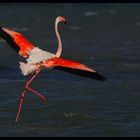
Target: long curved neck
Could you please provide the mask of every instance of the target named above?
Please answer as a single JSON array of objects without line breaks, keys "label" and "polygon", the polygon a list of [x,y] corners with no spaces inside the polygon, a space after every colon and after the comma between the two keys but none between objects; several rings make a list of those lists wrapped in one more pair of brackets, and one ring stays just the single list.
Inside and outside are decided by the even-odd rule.
[{"label": "long curved neck", "polygon": [[58,47],[57,51],[55,55],[56,57],[60,57],[60,56],[62,52],[62,44],[59,32],[58,31],[58,26],[59,22],[62,22],[60,20],[56,20],[55,25],[55,31],[58,42]]}]

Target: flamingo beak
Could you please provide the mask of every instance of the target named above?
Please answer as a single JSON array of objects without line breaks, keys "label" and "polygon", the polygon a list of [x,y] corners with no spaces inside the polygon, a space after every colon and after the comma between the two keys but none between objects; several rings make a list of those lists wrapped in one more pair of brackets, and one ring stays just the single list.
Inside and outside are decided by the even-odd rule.
[{"label": "flamingo beak", "polygon": [[66,25],[66,21],[65,17],[61,17],[61,21],[63,21]]}]

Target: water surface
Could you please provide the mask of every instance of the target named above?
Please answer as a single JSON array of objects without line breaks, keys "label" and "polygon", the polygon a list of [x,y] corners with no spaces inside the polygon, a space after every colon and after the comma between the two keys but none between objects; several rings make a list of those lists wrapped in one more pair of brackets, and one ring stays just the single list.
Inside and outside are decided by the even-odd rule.
[{"label": "water surface", "polygon": [[19,66],[19,61],[26,61],[19,57],[4,41],[0,40],[0,105],[0,136],[86,136],[140,136],[140,79],[140,56],[140,4],[69,4],[71,3],[61,4],[0,4],[0,24],[5,27],[9,27],[21,33],[35,45],[47,51],[55,52],[57,48],[57,42],[54,30],[54,21],[57,16],[62,15],[67,18],[67,25],[61,24],[60,29],[63,45],[63,57],[81,62],[92,68],[94,68],[100,73],[107,77],[107,81],[104,82],[80,77],[59,71],[53,69],[49,71],[43,71],[31,85],[33,88],[37,90],[48,98],[48,103],[44,105],[39,98],[28,93],[26,96],[20,120],[18,124],[14,123],[21,93],[28,77],[22,76]]}]

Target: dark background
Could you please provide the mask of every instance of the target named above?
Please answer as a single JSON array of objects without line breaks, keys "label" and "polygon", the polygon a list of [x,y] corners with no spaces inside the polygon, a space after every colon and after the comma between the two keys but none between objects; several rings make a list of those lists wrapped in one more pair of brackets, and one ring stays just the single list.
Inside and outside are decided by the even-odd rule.
[{"label": "dark background", "polygon": [[62,56],[65,58],[75,60],[95,69],[106,77],[107,81],[104,82],[72,75],[67,73],[55,70],[44,70],[32,84],[31,86],[48,98],[48,103],[45,105],[35,96],[29,93],[26,96],[19,123],[15,124],[15,119],[19,103],[20,95],[28,78],[23,76],[19,68],[19,61],[26,61],[21,58],[2,40],[0,40],[0,136],[140,136],[140,85],[139,87],[140,79],[140,63],[140,4],[136,3],[125,4],[113,3],[115,4],[107,3],[93,3],[87,4],[57,3],[45,4],[0,4],[0,23],[2,26],[11,28],[23,34],[30,42],[44,50],[52,52],[56,52],[57,48],[57,42],[54,30],[54,22],[56,17],[60,15],[65,16],[67,20],[67,25],[61,24],[59,28],[63,45],[63,51]]}]

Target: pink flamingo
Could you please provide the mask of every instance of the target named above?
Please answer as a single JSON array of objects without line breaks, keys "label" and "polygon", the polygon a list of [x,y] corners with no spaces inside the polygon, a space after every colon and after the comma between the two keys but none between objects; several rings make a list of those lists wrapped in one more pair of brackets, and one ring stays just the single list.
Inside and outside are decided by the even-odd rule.
[{"label": "pink flamingo", "polygon": [[54,54],[43,50],[33,45],[23,36],[19,33],[15,31],[2,27],[0,27],[0,37],[6,41],[19,55],[25,58],[26,58],[27,63],[23,62],[19,62],[22,73],[25,76],[32,74],[34,74],[29,81],[28,80],[24,88],[24,91],[22,92],[19,106],[15,121],[18,122],[22,106],[26,92],[28,91],[38,96],[45,102],[46,102],[46,97],[41,94],[37,92],[33,89],[28,86],[31,84],[31,83],[40,72],[41,70],[45,68],[46,69],[56,68],[56,69],[65,71],[78,75],[99,80],[105,80],[105,77],[104,77],[96,72],[96,70],[90,68],[85,65],[81,64],[81,63],[70,60],[65,60],[67,59],[60,58],[62,51],[62,44],[60,36],[58,30],[58,25],[61,21],[62,22],[66,23],[65,17],[59,16],[58,16],[55,21],[55,31],[58,42],[58,49],[56,53]]}]

